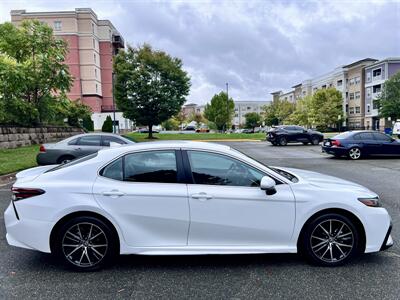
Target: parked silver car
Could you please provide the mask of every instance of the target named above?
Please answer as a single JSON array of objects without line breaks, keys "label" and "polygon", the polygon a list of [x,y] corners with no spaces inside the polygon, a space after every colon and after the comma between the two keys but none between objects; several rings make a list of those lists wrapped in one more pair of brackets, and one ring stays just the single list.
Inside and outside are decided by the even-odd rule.
[{"label": "parked silver car", "polygon": [[76,158],[85,156],[96,152],[104,148],[110,147],[113,143],[121,145],[129,144],[133,144],[134,142],[124,137],[115,134],[107,133],[89,133],[87,134],[82,134],[76,135],[56,143],[49,143],[41,145],[39,152],[36,158],[38,164],[40,165],[59,164],[66,163]]}]

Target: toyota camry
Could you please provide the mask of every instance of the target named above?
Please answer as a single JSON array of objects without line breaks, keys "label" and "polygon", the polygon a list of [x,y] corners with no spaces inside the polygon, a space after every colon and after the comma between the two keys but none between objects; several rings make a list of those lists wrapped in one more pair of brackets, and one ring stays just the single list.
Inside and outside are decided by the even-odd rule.
[{"label": "toyota camry", "polygon": [[337,178],[309,171],[277,167],[268,167],[227,146],[200,142],[150,142],[108,149],[65,164],[37,167],[20,172],[12,188],[13,198],[5,213],[7,240],[10,245],[56,254],[67,265],[79,270],[93,270],[103,267],[119,254],[166,255],[211,254],[276,253],[300,253],[313,263],[325,266],[336,266],[347,262],[357,255],[386,249],[392,245],[391,228],[391,219],[386,209],[382,207],[378,195],[363,186]]}]

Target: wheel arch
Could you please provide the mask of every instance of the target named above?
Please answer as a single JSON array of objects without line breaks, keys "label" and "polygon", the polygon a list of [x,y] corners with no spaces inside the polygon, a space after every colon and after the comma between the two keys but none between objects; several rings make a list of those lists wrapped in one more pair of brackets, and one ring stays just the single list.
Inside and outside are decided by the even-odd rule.
[{"label": "wheel arch", "polygon": [[116,228],[112,222],[104,216],[98,213],[90,211],[76,211],[78,212],[73,212],[66,215],[59,220],[53,227],[51,231],[49,242],[50,244],[50,249],[51,253],[54,253],[54,249],[53,249],[57,231],[61,228],[61,226],[70,220],[77,217],[94,217],[99,219],[108,225],[113,232],[114,235],[117,242],[117,253],[121,253],[120,252],[121,243],[119,234]]},{"label": "wheel arch", "polygon": [[303,225],[297,239],[297,246],[298,252],[301,252],[301,244],[306,227],[315,219],[320,216],[325,214],[332,213],[340,214],[350,219],[354,224],[358,231],[360,235],[360,244],[359,251],[364,254],[366,247],[366,234],[364,226],[360,219],[356,215],[349,211],[345,209],[339,208],[327,208],[329,209],[324,209],[317,212],[310,216]]}]

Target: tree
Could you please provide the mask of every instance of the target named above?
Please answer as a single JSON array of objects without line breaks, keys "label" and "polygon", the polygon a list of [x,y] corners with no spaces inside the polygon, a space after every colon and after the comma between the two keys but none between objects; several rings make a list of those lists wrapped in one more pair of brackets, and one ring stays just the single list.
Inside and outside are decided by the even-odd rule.
[{"label": "tree", "polygon": [[64,62],[67,52],[67,44],[64,40],[54,37],[51,27],[36,20],[23,21],[18,28],[10,23],[0,24],[0,106],[4,112],[0,114],[3,122],[8,123],[12,122],[22,125],[34,125],[48,122],[55,113],[54,110],[57,106],[55,102],[66,99],[66,92],[72,87],[72,79],[68,67]]},{"label": "tree", "polygon": [[303,98],[298,99],[296,103],[296,107],[294,112],[290,115],[287,121],[289,123],[303,126],[307,126],[307,127],[311,125],[310,116],[311,118],[310,111],[312,99],[312,95],[311,97],[310,95]]},{"label": "tree", "polygon": [[328,126],[332,126],[337,125],[339,121],[343,118],[343,107],[342,109],[343,102],[342,95],[339,91],[334,88],[330,88],[326,89],[321,89],[316,92],[312,97],[310,104],[310,110],[309,119],[312,125],[324,131]]},{"label": "tree", "polygon": [[122,51],[115,57],[114,66],[116,76],[115,85],[115,93],[117,106],[123,113],[125,117],[135,121],[140,124],[148,126],[149,130],[149,134],[148,138],[152,138],[152,126],[159,124],[167,120],[172,116],[178,113],[185,100],[190,88],[190,79],[186,72],[182,69],[182,60],[172,57],[163,51],[153,50],[150,45],[146,44],[136,48],[128,47],[127,51]]},{"label": "tree", "polygon": [[88,117],[84,117],[83,120],[82,125],[86,130],[91,132],[94,131],[94,123],[90,116],[86,116]]},{"label": "tree", "polygon": [[108,132],[112,133],[113,131],[113,122],[110,115],[108,115],[102,126],[102,132]]},{"label": "tree", "polygon": [[210,103],[205,106],[204,115],[205,118],[214,123],[218,130],[222,130],[228,128],[233,116],[234,112],[234,102],[232,98],[228,98],[226,92],[220,92],[219,94],[215,94],[212,98]]},{"label": "tree", "polygon": [[178,127],[182,127],[182,124],[186,122],[187,118],[186,117],[182,110],[180,110],[176,116],[173,117],[179,122]]},{"label": "tree", "polygon": [[200,113],[194,113],[190,116],[189,120],[191,121],[195,121],[196,122],[196,126],[198,129],[203,121],[204,123],[204,119],[202,114]]},{"label": "tree", "polygon": [[171,118],[167,120],[162,123],[162,127],[166,130],[179,130],[180,122],[174,117]]},{"label": "tree", "polygon": [[383,86],[381,94],[377,99],[379,102],[379,115],[386,118],[390,117],[394,121],[400,118],[400,72],[398,72],[385,82]]},{"label": "tree", "polygon": [[246,121],[245,126],[247,128],[251,128],[254,132],[255,127],[257,127],[261,125],[261,118],[260,114],[259,114],[255,112],[252,112],[245,114]]},{"label": "tree", "polygon": [[288,119],[290,115],[294,112],[295,106],[294,104],[286,100],[278,100],[273,102],[269,105],[265,106],[265,121],[266,125],[270,126],[282,124]]}]

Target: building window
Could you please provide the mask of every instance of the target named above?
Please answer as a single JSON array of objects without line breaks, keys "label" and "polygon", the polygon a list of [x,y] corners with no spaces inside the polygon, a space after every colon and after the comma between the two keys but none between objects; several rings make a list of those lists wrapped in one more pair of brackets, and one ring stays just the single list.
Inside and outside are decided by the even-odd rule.
[{"label": "building window", "polygon": [[381,75],[381,68],[380,68],[373,70],[373,77],[375,78],[376,77],[380,77]]},{"label": "building window", "polygon": [[96,54],[94,54],[94,63],[96,63]]},{"label": "building window", "polygon": [[374,110],[379,108],[379,101],[378,100],[374,100],[373,103],[373,108]]},{"label": "building window", "polygon": [[349,112],[350,114],[354,114],[354,107],[350,107]]},{"label": "building window", "polygon": [[366,81],[369,82],[371,81],[371,73],[369,70],[366,74]]},{"label": "building window", "polygon": [[360,99],[360,92],[355,92],[355,99]]},{"label": "building window", "polygon": [[92,32],[94,35],[95,31],[95,27],[94,23],[90,24],[92,25]]},{"label": "building window", "polygon": [[347,103],[346,106],[345,110],[347,114],[348,110],[349,112],[349,107]]},{"label": "building window", "polygon": [[367,104],[367,112],[370,113],[370,104]]},{"label": "building window", "polygon": [[61,21],[54,21],[54,30],[57,31],[61,31],[62,29],[62,25]]},{"label": "building window", "polygon": [[326,85],[322,85],[321,87],[322,89],[326,89]]},{"label": "building window", "polygon": [[350,93],[349,96],[349,98],[350,100],[354,100],[354,93]]},{"label": "building window", "polygon": [[353,77],[351,80],[350,78],[349,84],[350,86],[355,84],[355,80]]},{"label": "building window", "polygon": [[374,85],[373,88],[373,93],[380,93],[381,91],[381,85]]},{"label": "building window", "polygon": [[356,113],[360,113],[360,107],[355,107],[355,111]]},{"label": "building window", "polygon": [[338,80],[337,82],[337,86],[342,86],[343,82],[342,80]]},{"label": "building window", "polygon": [[95,75],[95,78],[97,78],[97,68],[94,69],[95,73],[94,71]]},{"label": "building window", "polygon": [[356,85],[360,84],[361,80],[359,76],[357,77],[355,77],[355,83]]},{"label": "building window", "polygon": [[95,90],[97,94],[98,92],[98,84],[96,82],[95,86]]},{"label": "building window", "polygon": [[95,39],[93,39],[93,48],[96,48]]}]

